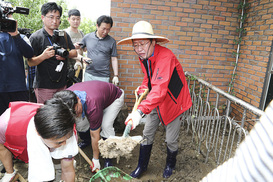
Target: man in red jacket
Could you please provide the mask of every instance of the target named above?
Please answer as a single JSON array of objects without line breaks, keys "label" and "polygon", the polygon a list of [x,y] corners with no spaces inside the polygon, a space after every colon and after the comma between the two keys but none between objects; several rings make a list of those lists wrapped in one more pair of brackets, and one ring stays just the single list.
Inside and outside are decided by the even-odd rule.
[{"label": "man in red jacket", "polygon": [[143,132],[144,139],[147,139],[141,145],[138,166],[130,175],[135,178],[140,176],[147,168],[156,131],[160,123],[165,127],[166,131],[167,154],[166,165],[162,177],[167,178],[171,176],[176,163],[176,157],[178,150],[178,141],[182,117],[181,114],[191,107],[192,103],[186,79],[181,65],[172,51],[159,45],[159,43],[165,43],[170,41],[167,38],[154,35],[152,26],[149,22],[143,21],[139,21],[134,26],[132,32],[132,36],[124,39],[118,42],[118,45],[132,43],[134,50],[139,57],[142,70],[145,75],[141,86],[138,87],[138,94],[141,94],[145,88],[149,88],[149,93],[144,101],[139,104],[137,111],[131,112],[124,123],[127,125],[129,121],[132,121],[132,130],[139,124],[141,118],[147,115],[145,126]]}]

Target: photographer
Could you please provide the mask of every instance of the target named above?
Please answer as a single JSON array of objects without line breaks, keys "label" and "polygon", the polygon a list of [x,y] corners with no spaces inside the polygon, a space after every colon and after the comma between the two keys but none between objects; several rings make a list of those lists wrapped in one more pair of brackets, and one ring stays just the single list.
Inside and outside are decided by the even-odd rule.
[{"label": "photographer", "polygon": [[30,41],[32,46],[34,50],[34,57],[28,60],[29,66],[37,66],[34,83],[34,89],[38,104],[39,103],[44,103],[47,99],[52,98],[53,94],[58,91],[62,90],[66,88],[67,62],[67,58],[77,57],[77,52],[69,36],[64,32],[56,31],[61,23],[62,7],[58,5],[54,2],[49,2],[42,5],[41,9],[42,19],[44,26],[43,28],[37,31],[30,36]]},{"label": "photographer", "polygon": [[[8,107],[10,102],[15,101],[27,101],[29,100],[28,96],[28,92],[26,87],[24,63],[23,57],[30,58],[33,56],[33,50],[28,39],[25,35],[20,35],[17,29],[17,22],[12,19],[12,14],[8,14],[6,19],[1,19],[1,25],[3,20],[8,21],[14,22],[16,26],[7,27],[1,26],[0,38],[0,104],[0,116]],[[15,31],[11,32],[5,32],[10,30],[15,28]],[[4,28],[9,28],[5,30]]]}]

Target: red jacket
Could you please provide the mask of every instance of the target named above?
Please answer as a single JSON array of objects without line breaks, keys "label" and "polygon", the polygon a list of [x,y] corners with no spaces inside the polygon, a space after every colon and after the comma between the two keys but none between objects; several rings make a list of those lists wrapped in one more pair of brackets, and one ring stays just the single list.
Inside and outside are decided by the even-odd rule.
[{"label": "red jacket", "polygon": [[[186,79],[181,65],[171,50],[156,44],[153,56],[147,60],[140,60],[142,70],[145,75],[142,84],[149,87],[150,91],[145,100],[142,101],[138,107],[144,114],[149,114],[156,107],[160,121],[163,123],[161,124],[167,125],[180,115],[191,107],[192,103]],[[148,76],[148,72],[152,73],[151,74],[150,80]]]},{"label": "red jacket", "polygon": [[6,138],[6,142],[4,144],[13,154],[15,158],[17,158],[27,163],[28,163],[27,144],[27,139],[26,137],[28,125],[31,119],[36,113],[37,108],[38,108],[42,105],[40,104],[33,103],[27,102],[11,102],[10,105],[11,110],[10,111],[10,117],[7,128],[5,134]]}]

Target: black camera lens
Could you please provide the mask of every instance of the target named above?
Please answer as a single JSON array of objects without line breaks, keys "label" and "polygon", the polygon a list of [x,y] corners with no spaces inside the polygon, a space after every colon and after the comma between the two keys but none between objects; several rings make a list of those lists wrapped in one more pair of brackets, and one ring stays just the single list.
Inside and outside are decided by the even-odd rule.
[{"label": "black camera lens", "polygon": [[67,50],[63,49],[57,49],[56,52],[56,54],[62,56],[60,57],[68,58],[69,54],[69,52]]}]

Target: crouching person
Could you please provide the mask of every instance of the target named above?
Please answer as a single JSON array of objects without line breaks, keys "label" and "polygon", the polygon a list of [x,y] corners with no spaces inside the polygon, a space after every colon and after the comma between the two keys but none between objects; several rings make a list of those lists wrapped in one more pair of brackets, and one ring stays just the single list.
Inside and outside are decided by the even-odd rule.
[{"label": "crouching person", "polygon": [[[100,170],[99,153],[98,141],[99,141],[101,136],[105,140],[111,136],[115,136],[115,133],[113,125],[116,118],[124,103],[124,91],[118,87],[111,83],[100,81],[85,81],[73,85],[66,90],[60,91],[55,93],[53,97],[62,99],[65,102],[72,108],[75,110],[77,116],[76,125],[78,125],[78,122],[85,119],[88,123],[85,134],[79,132],[79,136],[84,140],[88,140],[88,134],[89,136],[89,143],[91,139],[93,158],[92,160],[93,164],[92,172]],[[107,158],[104,161],[104,167],[112,166],[112,160]]]},{"label": "crouching person", "polygon": [[51,181],[55,179],[55,172],[53,163],[53,159],[61,159],[62,176],[62,180],[69,182],[75,182],[75,170],[73,164],[73,158],[78,153],[78,149],[76,135],[73,130],[75,125],[75,119],[74,114],[70,108],[60,99],[52,98],[54,99],[47,100],[44,105],[26,102],[11,102],[9,107],[0,117],[0,159],[6,170],[6,172],[0,182],[7,182],[12,181],[16,174],[16,172],[13,167],[12,155],[13,156],[29,164],[28,169],[28,181],[32,182],[43,181]]}]

